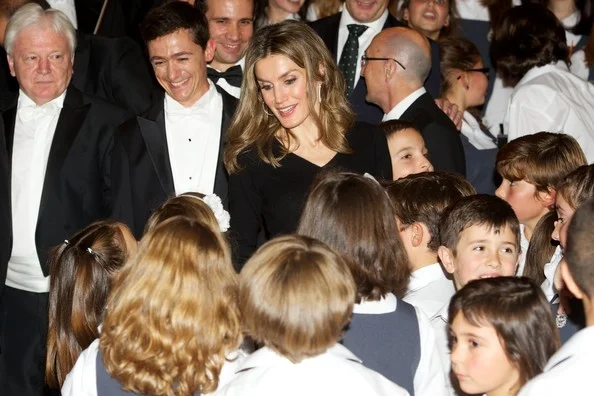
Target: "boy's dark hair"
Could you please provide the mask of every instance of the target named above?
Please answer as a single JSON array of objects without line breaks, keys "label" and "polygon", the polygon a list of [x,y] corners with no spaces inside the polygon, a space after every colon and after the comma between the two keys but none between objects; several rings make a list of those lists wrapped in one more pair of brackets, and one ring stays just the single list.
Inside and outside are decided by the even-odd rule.
[{"label": "boy's dark hair", "polygon": [[431,250],[436,252],[439,246],[439,225],[441,215],[445,209],[463,197],[476,194],[474,187],[465,179],[458,174],[441,171],[435,171],[410,175],[406,177],[395,181],[386,187],[389,196],[395,209],[395,213],[402,225],[406,227],[418,222],[426,225],[430,234],[430,240],[426,246]]},{"label": "boy's dark hair", "polygon": [[483,194],[460,198],[455,204],[447,208],[442,215],[440,225],[440,244],[451,250],[455,256],[460,235],[463,231],[472,226],[479,225],[486,226],[498,232],[508,226],[516,238],[516,246],[520,249],[520,234],[519,221],[510,205],[499,197]]},{"label": "boy's dark hair", "polygon": [[[492,326],[496,332],[506,356],[519,372],[518,386],[522,386],[531,379],[542,372],[549,358],[558,350],[560,342],[558,331],[550,311],[550,306],[539,286],[527,278],[523,277],[497,277],[493,278],[473,280],[455,294],[450,301],[448,322],[451,326],[457,315],[461,314],[466,321],[475,326]],[[450,335],[450,348],[452,348],[452,336]]]},{"label": "boy's dark hair", "polygon": [[416,131],[420,134],[420,132],[413,123],[405,120],[391,120],[380,123],[379,126],[385,134],[387,138],[403,130],[408,129],[412,129]]},{"label": "boy's dark hair", "polygon": [[512,140],[501,148],[497,155],[496,168],[501,177],[511,181],[524,180],[535,186],[537,192],[547,192],[551,189],[556,189],[559,183],[571,172],[580,166],[587,164],[586,158],[578,142],[571,136],[561,133],[540,132],[535,134],[528,135]]},{"label": "boy's dark hair", "polygon": [[494,29],[494,35],[491,45],[491,58],[495,63],[498,73],[507,85],[515,86],[526,73],[534,67],[543,66],[559,61],[569,62],[569,50],[566,42],[565,29],[555,15],[544,6],[536,4],[524,4],[509,9],[499,21]]},{"label": "boy's dark hair", "polygon": [[170,34],[180,30],[189,30],[192,36],[193,42],[204,49],[210,37],[209,34],[208,22],[203,11],[183,1],[172,1],[153,8],[146,15],[141,25],[141,34],[145,44],[156,39]]},{"label": "boy's dark hair", "polygon": [[557,187],[557,196],[561,195],[570,206],[571,208],[576,209],[584,202],[594,197],[594,165],[584,165],[569,173]]},{"label": "boy's dark hair", "polygon": [[564,255],[566,257],[568,268],[574,280],[579,288],[591,299],[594,295],[594,232],[592,232],[592,225],[594,222],[594,199],[590,199],[581,205],[574,214],[568,229],[567,244],[565,248]]}]

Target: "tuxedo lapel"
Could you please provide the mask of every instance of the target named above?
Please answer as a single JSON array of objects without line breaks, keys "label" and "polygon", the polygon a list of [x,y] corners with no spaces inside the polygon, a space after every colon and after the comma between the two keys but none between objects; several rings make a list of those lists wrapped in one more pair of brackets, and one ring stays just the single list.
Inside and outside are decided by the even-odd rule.
[{"label": "tuxedo lapel", "polygon": [[91,105],[84,103],[81,92],[75,89],[68,88],[62,109],[59,116],[51,146],[47,164],[39,211],[42,214],[48,195],[54,194],[56,190],[55,188],[59,183],[59,176],[65,160],[73,143],[85,120]]},{"label": "tuxedo lapel", "polygon": [[4,131],[4,135],[8,157],[9,163],[11,168],[11,162],[13,148],[14,132],[17,109],[17,105],[9,107],[2,115],[3,117]]},{"label": "tuxedo lapel", "polygon": [[164,100],[162,94],[154,106],[149,111],[146,117],[137,117],[139,128],[146,145],[147,149],[160,183],[167,196],[171,196],[175,195],[175,190],[167,143],[164,113]]}]

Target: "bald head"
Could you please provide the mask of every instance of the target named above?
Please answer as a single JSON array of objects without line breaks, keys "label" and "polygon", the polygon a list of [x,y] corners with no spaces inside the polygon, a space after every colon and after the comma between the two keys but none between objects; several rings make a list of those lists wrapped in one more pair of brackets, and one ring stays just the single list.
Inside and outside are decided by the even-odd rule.
[{"label": "bald head", "polygon": [[429,42],[425,36],[416,30],[404,27],[394,27],[396,28],[385,29],[374,38],[373,42],[376,43],[381,50],[385,51],[387,57],[393,57],[403,64],[406,69],[401,74],[416,81],[419,87],[423,85],[430,71],[431,65],[431,51]]}]

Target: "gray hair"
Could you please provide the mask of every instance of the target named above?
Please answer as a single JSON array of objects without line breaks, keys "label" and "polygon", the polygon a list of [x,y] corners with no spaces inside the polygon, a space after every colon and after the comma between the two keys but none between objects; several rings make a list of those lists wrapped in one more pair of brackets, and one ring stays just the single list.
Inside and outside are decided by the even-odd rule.
[{"label": "gray hair", "polygon": [[424,49],[408,37],[400,35],[395,35],[390,40],[388,44],[392,50],[395,57],[405,65],[406,69],[401,72],[401,74],[409,79],[414,79],[418,84],[423,85],[431,70],[431,56],[430,52],[427,54]]},{"label": "gray hair", "polygon": [[74,27],[66,15],[60,11],[55,9],[49,9],[45,10],[39,5],[32,2],[21,7],[10,19],[6,28],[4,44],[7,54],[12,55],[15,41],[18,34],[24,29],[30,26],[37,25],[44,22],[46,26],[50,26],[54,32],[64,34],[68,41],[71,56],[74,56],[74,52],[76,47],[76,32]]}]

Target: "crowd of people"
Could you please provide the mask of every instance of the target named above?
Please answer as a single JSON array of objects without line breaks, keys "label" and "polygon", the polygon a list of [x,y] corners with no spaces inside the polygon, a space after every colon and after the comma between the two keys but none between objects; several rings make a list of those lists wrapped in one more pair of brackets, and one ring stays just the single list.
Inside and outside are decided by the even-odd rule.
[{"label": "crowd of people", "polygon": [[302,395],[531,396],[592,394],[587,373],[594,362],[594,158],[594,13],[591,0],[193,0],[109,1],[43,0],[2,0],[0,8],[0,154],[0,394],[24,396],[185,395]]}]

